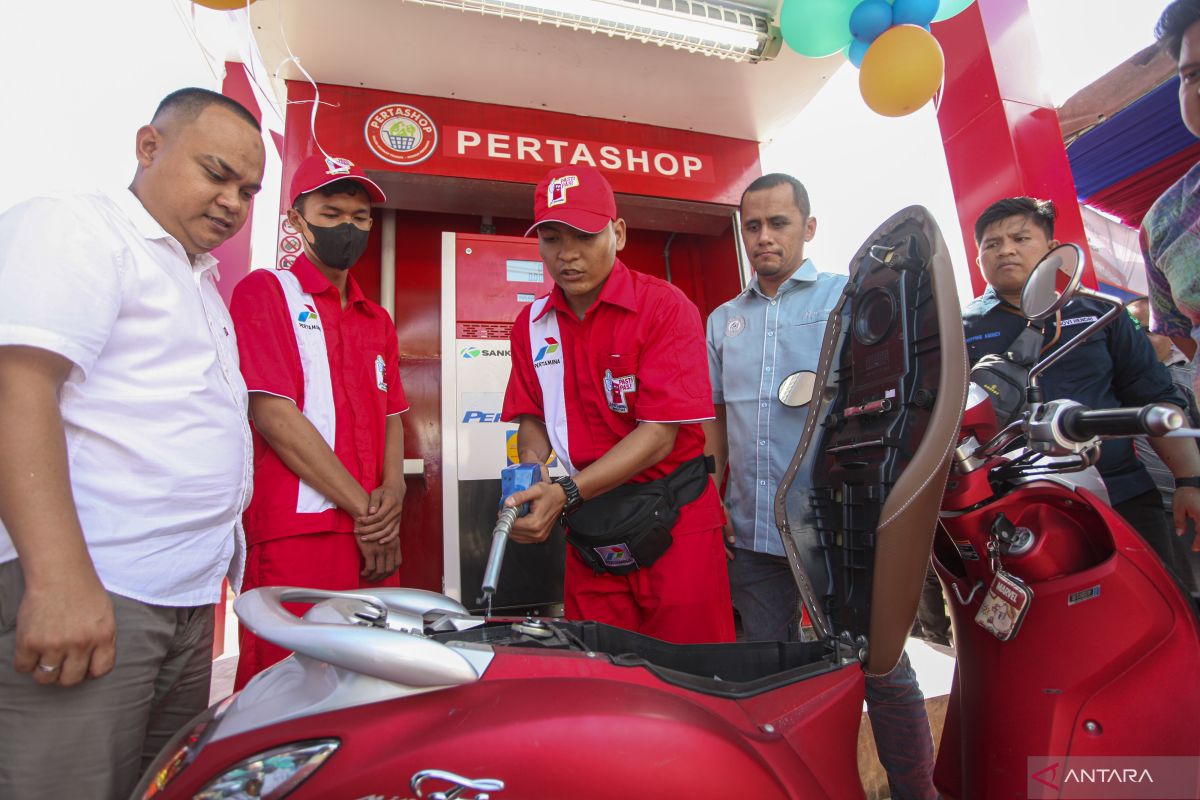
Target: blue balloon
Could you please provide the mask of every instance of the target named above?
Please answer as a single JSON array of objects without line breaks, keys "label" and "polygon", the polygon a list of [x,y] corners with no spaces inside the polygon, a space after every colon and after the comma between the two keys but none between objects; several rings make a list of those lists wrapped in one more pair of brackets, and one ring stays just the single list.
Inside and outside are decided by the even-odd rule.
[{"label": "blue balloon", "polygon": [[938,11],[939,5],[939,0],[893,0],[893,24],[911,24],[923,27],[929,25]]},{"label": "blue balloon", "polygon": [[861,67],[862,61],[870,45],[867,43],[857,39],[853,39],[846,49],[845,53],[847,58],[852,65],[857,68]]},{"label": "blue balloon", "polygon": [[886,0],[863,0],[852,11],[849,21],[849,29],[855,39],[868,44],[893,25],[893,8]]}]

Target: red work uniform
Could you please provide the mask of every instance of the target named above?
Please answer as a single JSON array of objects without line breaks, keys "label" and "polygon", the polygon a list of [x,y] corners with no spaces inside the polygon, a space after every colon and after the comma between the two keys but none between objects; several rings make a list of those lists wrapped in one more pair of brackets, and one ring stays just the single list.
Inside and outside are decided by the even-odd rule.
[{"label": "red work uniform", "polygon": [[[409,409],[398,371],[398,344],[394,325],[386,310],[367,299],[352,276],[347,283],[348,304],[342,309],[339,291],[301,253],[290,270],[303,305],[297,314],[281,282],[287,275],[272,274],[274,270],[254,270],[236,286],[231,301],[231,314],[237,334],[241,368],[248,390],[290,398],[311,422],[323,412],[333,424],[332,450],[368,493],[378,487],[383,477],[387,417]],[[353,534],[354,518],[302,483],[258,432],[254,430],[254,487],[252,500],[243,518],[248,550],[243,591],[262,586],[285,585],[334,590],[355,589],[367,585],[361,578],[362,559]],[[254,675],[286,656],[289,652],[257,638],[243,627],[240,632],[240,656],[235,686],[239,689]],[[322,338],[328,365],[328,389],[306,396],[306,371],[323,371],[313,366],[313,346],[319,358]],[[399,586],[398,574],[394,574],[377,585]],[[302,348],[297,336],[308,337]]]},{"label": "red work uniform", "polygon": [[[539,316],[555,311],[561,339],[569,462],[580,471],[609,451],[642,422],[681,423],[670,455],[631,479],[638,483],[666,476],[683,463],[703,454],[704,436],[699,422],[714,417],[703,326],[697,308],[675,287],[659,279],[630,270],[618,258],[595,303],[580,321],[570,309],[560,288],[554,287]],[[565,579],[565,614],[570,619],[591,619],[677,643],[732,641],[735,637],[722,531],[725,517],[716,491],[711,481],[701,496],[684,507],[672,532],[673,544],[656,563],[624,575],[597,574],[568,546]],[[524,414],[546,420],[542,387],[537,374],[530,330],[531,305],[518,314],[511,337],[512,370],[503,407],[503,420],[511,421]],[[534,342],[540,359],[556,342]]]}]

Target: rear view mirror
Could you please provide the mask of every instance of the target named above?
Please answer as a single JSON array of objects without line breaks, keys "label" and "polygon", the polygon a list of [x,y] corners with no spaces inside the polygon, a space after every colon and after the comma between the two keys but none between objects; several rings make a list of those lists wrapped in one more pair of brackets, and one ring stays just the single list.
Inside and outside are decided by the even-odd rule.
[{"label": "rear view mirror", "polygon": [[778,392],[778,399],[783,405],[794,408],[803,407],[811,401],[815,384],[816,373],[809,371],[800,371],[788,375],[781,383]]},{"label": "rear view mirror", "polygon": [[1021,296],[1021,311],[1026,318],[1037,321],[1051,316],[1065,305],[1077,291],[1086,259],[1082,250],[1078,245],[1067,243],[1052,249],[1033,269],[1025,282]]}]

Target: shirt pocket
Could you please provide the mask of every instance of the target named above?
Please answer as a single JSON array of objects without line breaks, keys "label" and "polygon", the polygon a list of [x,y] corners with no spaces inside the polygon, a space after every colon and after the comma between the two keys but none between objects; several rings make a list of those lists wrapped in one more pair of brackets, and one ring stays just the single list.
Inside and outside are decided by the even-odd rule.
[{"label": "shirt pocket", "polygon": [[600,360],[603,370],[599,377],[601,390],[605,403],[612,412],[635,417],[638,393],[641,388],[638,373],[639,359],[637,353],[611,353]]},{"label": "shirt pocket", "polygon": [[815,371],[819,363],[826,326],[825,321],[827,317],[822,311],[810,312],[813,316],[809,321],[795,321],[780,325],[776,334],[778,340],[774,357],[774,371],[777,381],[796,371]]}]

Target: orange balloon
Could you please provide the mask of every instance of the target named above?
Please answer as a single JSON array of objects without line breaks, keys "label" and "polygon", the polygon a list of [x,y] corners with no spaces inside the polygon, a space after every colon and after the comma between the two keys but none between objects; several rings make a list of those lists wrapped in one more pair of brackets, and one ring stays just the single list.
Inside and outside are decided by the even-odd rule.
[{"label": "orange balloon", "polygon": [[255,0],[249,0],[249,3],[245,0],[191,0],[197,5],[216,10],[235,10],[247,7],[248,4],[257,1]]},{"label": "orange balloon", "polygon": [[905,24],[890,28],[873,41],[863,58],[860,70],[860,92],[868,107],[880,115],[894,117],[910,114],[927,103],[941,87],[944,74],[944,56],[940,46],[931,33],[918,26]]}]

